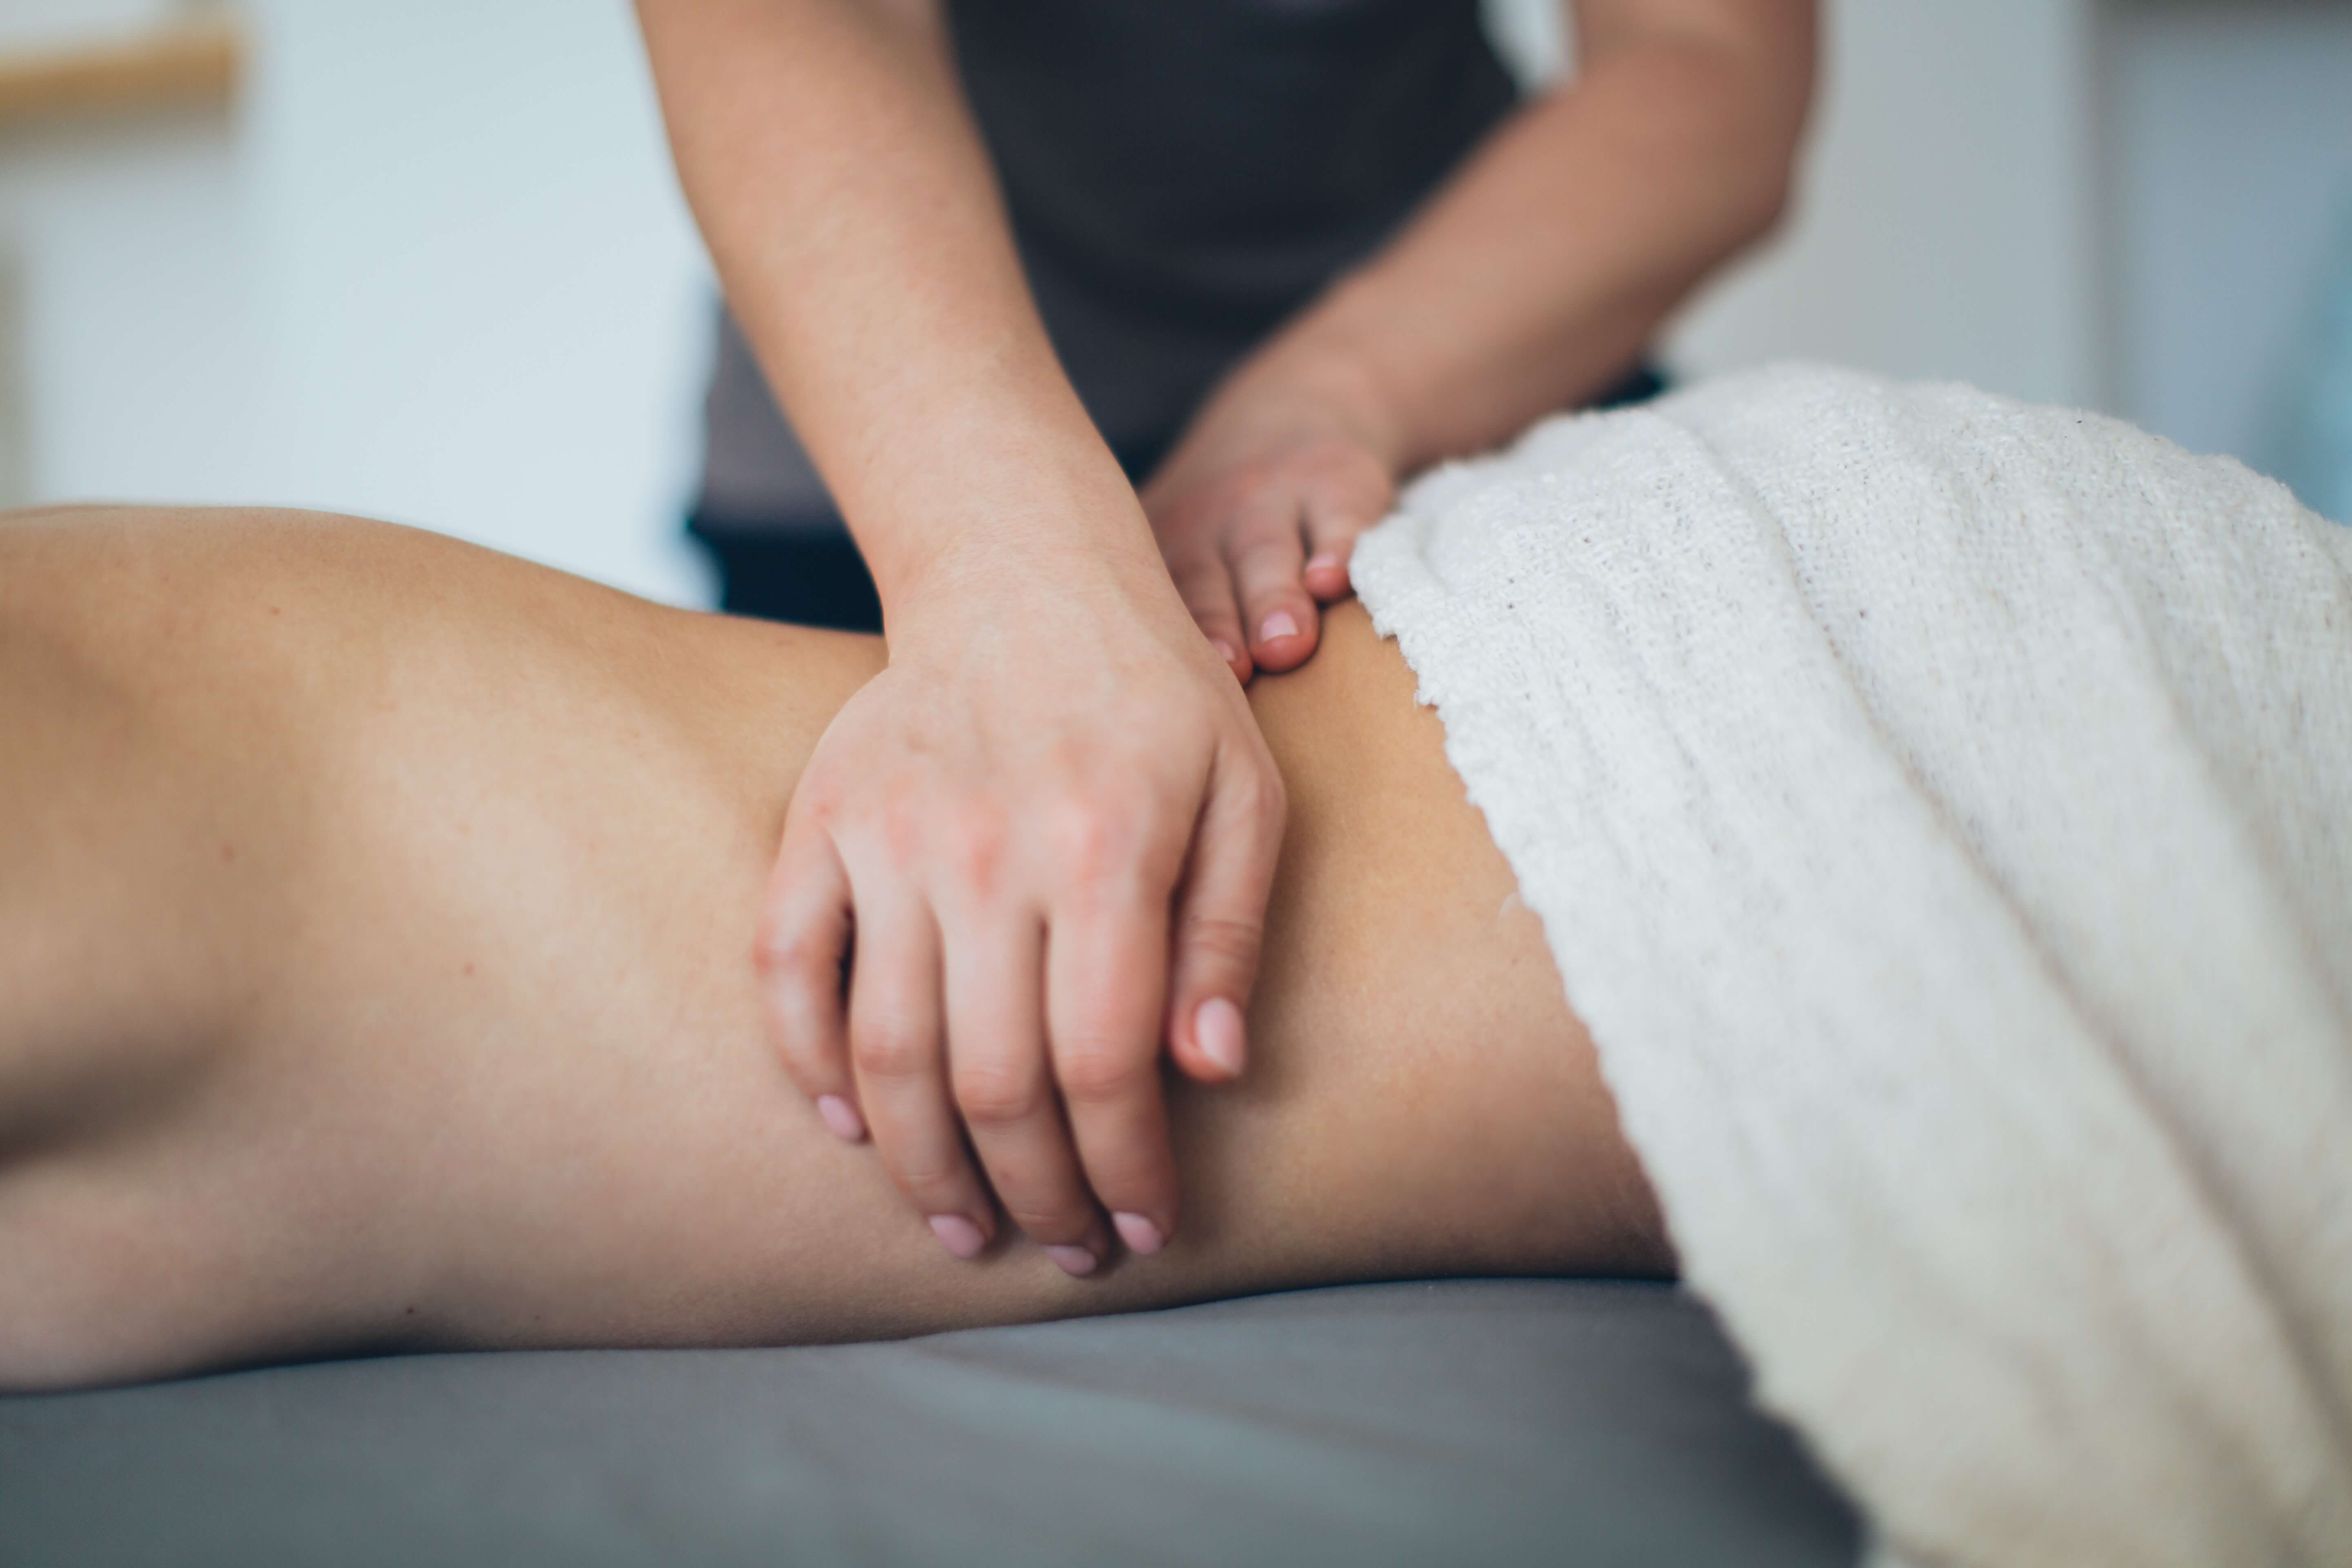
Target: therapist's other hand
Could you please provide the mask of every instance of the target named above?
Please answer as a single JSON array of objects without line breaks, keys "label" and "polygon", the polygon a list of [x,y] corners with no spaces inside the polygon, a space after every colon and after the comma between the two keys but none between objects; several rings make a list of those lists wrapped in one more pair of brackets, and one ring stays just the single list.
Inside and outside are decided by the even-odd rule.
[{"label": "therapist's other hand", "polygon": [[1222,1082],[1244,1069],[1244,1027],[1285,813],[1284,786],[1239,688],[1201,641],[1139,526],[1123,552],[979,544],[925,571],[920,588],[891,609],[888,668],[848,700],[820,739],[792,801],[756,950],[769,1021],[791,1074],[835,1131],[854,1142],[869,1133],[889,1173],[955,1256],[978,1256],[998,1234],[992,1198],[1069,1274],[1090,1274],[1111,1258],[1113,1231],[1135,1253],[1156,1253],[1177,1230],[1179,1191],[1162,1097],[1160,1045],[1192,1079]]},{"label": "therapist's other hand", "polygon": [[1243,681],[1255,670],[1281,672],[1302,665],[1318,646],[1320,606],[1344,598],[1350,590],[1349,567],[1355,539],[1385,515],[1394,500],[1396,470],[1385,419],[1360,383],[1332,368],[1306,369],[1278,362],[1246,365],[1210,399],[1140,494],[1171,577],[1202,633]]}]

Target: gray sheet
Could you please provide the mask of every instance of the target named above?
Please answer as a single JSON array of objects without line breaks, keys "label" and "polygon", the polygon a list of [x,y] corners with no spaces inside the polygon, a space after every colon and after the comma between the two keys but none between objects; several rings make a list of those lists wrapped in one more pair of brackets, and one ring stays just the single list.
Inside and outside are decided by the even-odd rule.
[{"label": "gray sheet", "polygon": [[1301,1292],[1126,1318],[960,1333],[895,1344],[756,1351],[531,1353],[351,1361],[67,1396],[0,1399],[0,1563],[142,1564],[1214,1563],[1848,1564],[1858,1555],[1855,1521],[1787,1434],[1747,1405],[1744,1370],[1702,1307],[1669,1288],[1584,1282],[1465,1281]]}]

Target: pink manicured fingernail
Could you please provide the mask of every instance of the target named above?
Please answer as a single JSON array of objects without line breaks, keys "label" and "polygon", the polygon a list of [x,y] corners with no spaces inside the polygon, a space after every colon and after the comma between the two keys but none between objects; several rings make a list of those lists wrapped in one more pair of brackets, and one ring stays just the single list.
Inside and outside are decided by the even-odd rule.
[{"label": "pink manicured fingernail", "polygon": [[1212,997],[1202,1004],[1195,1015],[1196,1041],[1201,1053],[1229,1076],[1239,1076],[1244,1067],[1244,1019],[1239,1007],[1224,997]]},{"label": "pink manicured fingernail", "polygon": [[978,1226],[962,1215],[944,1214],[929,1216],[929,1225],[940,1242],[956,1258],[968,1260],[978,1256],[986,1245],[985,1236]]},{"label": "pink manicured fingernail", "polygon": [[1149,1218],[1139,1214],[1120,1212],[1113,1214],[1113,1221],[1122,1239],[1130,1250],[1139,1255],[1148,1256],[1158,1253],[1165,1246],[1165,1237],[1158,1226]]},{"label": "pink manicured fingernail", "polygon": [[1081,1278],[1090,1274],[1096,1269],[1098,1261],[1093,1253],[1085,1247],[1075,1246],[1060,1245],[1047,1247],[1044,1249],[1047,1255],[1066,1275]]},{"label": "pink manicured fingernail", "polygon": [[829,1094],[818,1097],[816,1106],[821,1117],[834,1132],[845,1142],[856,1142],[862,1141],[866,1135],[866,1127],[858,1110],[843,1097]]},{"label": "pink manicured fingernail", "polygon": [[1220,658],[1229,666],[1236,662],[1238,656],[1234,647],[1223,639],[1213,639],[1213,647]]},{"label": "pink manicured fingernail", "polygon": [[1299,628],[1295,619],[1287,611],[1278,610],[1270,614],[1265,618],[1260,629],[1260,641],[1266,642],[1297,635]]},{"label": "pink manicured fingernail", "polygon": [[1307,560],[1304,570],[1309,572],[1339,569],[1341,564],[1341,558],[1336,552],[1321,552]]}]

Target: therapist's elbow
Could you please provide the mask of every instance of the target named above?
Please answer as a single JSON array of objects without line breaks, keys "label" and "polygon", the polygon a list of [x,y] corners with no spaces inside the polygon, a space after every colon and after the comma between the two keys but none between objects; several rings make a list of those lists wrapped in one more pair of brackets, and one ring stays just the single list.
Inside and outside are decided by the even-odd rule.
[{"label": "therapist's elbow", "polygon": [[1691,43],[1702,89],[1696,96],[1723,180],[1719,216],[1732,249],[1745,249],[1774,235],[1796,207],[1802,155],[1812,114],[1818,78],[1818,30],[1813,0],[1751,0],[1739,10],[1746,26],[1705,44]]},{"label": "therapist's elbow", "polygon": [[1737,199],[1728,204],[1726,217],[1729,250],[1737,253],[1759,246],[1778,234],[1795,208],[1798,192],[1797,162],[1793,147],[1786,158],[1750,171],[1740,184]]},{"label": "therapist's elbow", "polygon": [[1765,88],[1751,84],[1747,102],[1727,113],[1716,128],[1716,152],[1720,174],[1716,214],[1728,251],[1743,251],[1774,236],[1798,206],[1809,103],[1800,85],[1779,80]]}]

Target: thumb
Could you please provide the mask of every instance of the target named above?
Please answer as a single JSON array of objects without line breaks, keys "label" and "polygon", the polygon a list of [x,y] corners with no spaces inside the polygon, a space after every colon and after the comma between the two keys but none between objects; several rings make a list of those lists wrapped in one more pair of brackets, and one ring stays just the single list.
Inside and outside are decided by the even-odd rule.
[{"label": "thumb", "polygon": [[1167,1032],[1170,1052],[1181,1070],[1198,1082],[1222,1082],[1239,1077],[1247,1065],[1246,1014],[1256,978],[1265,919],[1286,809],[1281,778],[1262,744],[1221,749],[1196,832],[1187,877],[1179,894],[1175,918]]}]

